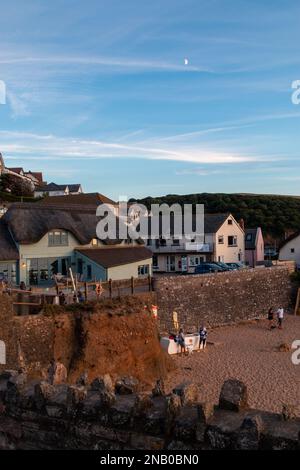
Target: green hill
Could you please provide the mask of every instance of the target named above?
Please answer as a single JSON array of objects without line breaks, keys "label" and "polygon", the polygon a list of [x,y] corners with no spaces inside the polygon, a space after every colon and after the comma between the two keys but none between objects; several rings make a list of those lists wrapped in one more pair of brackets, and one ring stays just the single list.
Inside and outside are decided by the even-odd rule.
[{"label": "green hill", "polygon": [[170,205],[174,203],[187,204],[187,203],[200,204],[204,204],[205,213],[231,212],[237,220],[244,219],[245,226],[249,228],[259,226],[261,227],[266,238],[279,240],[283,239],[286,232],[292,232],[300,230],[300,197],[294,196],[243,194],[207,193],[199,193],[201,194],[179,195],[169,195],[152,198],[151,196],[136,201],[144,204],[148,207],[153,203],[159,204],[166,203]]}]

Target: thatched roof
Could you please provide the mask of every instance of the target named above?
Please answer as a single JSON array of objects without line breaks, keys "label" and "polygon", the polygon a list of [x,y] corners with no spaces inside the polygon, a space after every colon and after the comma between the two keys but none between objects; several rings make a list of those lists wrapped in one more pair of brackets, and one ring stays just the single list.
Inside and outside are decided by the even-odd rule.
[{"label": "thatched roof", "polygon": [[[43,205],[36,203],[16,203],[11,205],[9,209],[3,217],[3,219],[7,225],[15,241],[20,244],[30,244],[38,242],[46,233],[52,230],[57,229],[65,230],[71,232],[81,245],[89,244],[93,238],[97,238],[96,231],[96,226],[100,219],[96,214],[95,206],[72,205],[68,207],[57,205]],[[115,244],[119,241],[108,240],[103,242],[107,244]]]},{"label": "thatched roof", "polygon": [[106,268],[133,263],[141,261],[141,262],[152,258],[152,252],[145,247],[119,247],[117,248],[95,248],[77,249],[76,251],[82,254],[98,264]]},{"label": "thatched roof", "polygon": [[0,218],[0,261],[16,260],[19,259],[19,255],[18,250],[9,231],[7,226],[2,218],[1,220]]}]

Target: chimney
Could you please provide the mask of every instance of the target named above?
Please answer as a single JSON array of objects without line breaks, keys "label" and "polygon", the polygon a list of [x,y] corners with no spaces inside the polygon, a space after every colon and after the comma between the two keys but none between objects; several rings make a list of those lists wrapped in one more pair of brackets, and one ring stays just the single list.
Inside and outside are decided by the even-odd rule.
[{"label": "chimney", "polygon": [[243,231],[245,231],[245,223],[243,218],[242,217],[239,221],[239,224]]}]

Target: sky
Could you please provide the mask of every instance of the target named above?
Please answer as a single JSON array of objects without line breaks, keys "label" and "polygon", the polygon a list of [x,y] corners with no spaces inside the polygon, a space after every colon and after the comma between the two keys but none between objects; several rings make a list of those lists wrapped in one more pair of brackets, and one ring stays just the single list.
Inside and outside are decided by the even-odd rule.
[{"label": "sky", "polygon": [[292,82],[300,79],[300,3],[296,0],[156,0],[149,2],[138,0],[21,0],[0,1],[0,79],[6,88],[6,104],[0,104],[0,148],[7,166],[23,166],[24,170],[43,171],[46,182],[67,183],[82,183],[85,192],[97,191],[116,199],[120,196],[137,197],[206,192],[243,192],[299,195],[300,171],[300,106],[292,103]]}]

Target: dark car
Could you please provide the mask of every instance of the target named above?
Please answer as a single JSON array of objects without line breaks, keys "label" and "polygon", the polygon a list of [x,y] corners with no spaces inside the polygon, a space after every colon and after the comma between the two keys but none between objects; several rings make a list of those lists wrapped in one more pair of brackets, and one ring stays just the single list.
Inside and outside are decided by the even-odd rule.
[{"label": "dark car", "polygon": [[222,271],[230,271],[234,269],[236,269],[236,268],[229,266],[229,264],[221,262],[212,262],[212,264],[214,264],[221,268]]},{"label": "dark car", "polygon": [[227,266],[234,270],[245,269],[246,266],[243,264],[239,262],[230,262],[232,263],[226,263],[226,265],[229,265]]},{"label": "dark car", "polygon": [[201,274],[214,273],[223,271],[220,267],[215,264],[211,263],[202,263],[197,266],[196,266],[194,274]]}]

